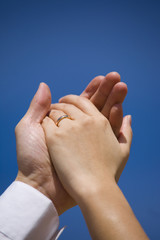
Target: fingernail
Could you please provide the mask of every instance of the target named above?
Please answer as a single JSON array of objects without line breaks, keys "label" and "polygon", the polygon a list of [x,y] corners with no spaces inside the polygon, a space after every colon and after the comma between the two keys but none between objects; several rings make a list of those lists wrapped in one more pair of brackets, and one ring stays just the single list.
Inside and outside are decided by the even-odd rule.
[{"label": "fingernail", "polygon": [[39,85],[38,90],[43,84],[43,83],[42,81]]}]

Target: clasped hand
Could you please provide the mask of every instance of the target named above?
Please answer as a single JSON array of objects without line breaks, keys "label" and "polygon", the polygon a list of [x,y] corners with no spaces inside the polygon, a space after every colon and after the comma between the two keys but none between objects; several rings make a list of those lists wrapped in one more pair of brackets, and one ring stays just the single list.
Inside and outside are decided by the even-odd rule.
[{"label": "clasped hand", "polygon": [[[44,129],[46,137],[46,141],[51,158],[59,178],[63,184],[64,187],[77,203],[79,202],[81,196],[86,195],[89,191],[93,191],[97,188],[105,188],[108,181],[118,179],[125,165],[129,155],[132,136],[131,128],[130,126],[131,122],[130,115],[124,118],[119,138],[117,139],[114,134],[108,121],[88,99],[74,95],[69,95],[61,99],[59,104],[52,104],[52,110],[48,116],[43,120],[42,125]],[[58,128],[56,125],[56,120],[61,116],[66,114],[70,116],[72,120],[66,118],[60,122]]]},{"label": "clasped hand", "polygon": [[[17,157],[19,171],[16,179],[32,186],[40,191],[52,200],[56,208],[59,215],[68,209],[76,205],[76,203],[68,193],[64,187],[64,183],[60,183],[57,173],[61,179],[60,174],[63,169],[58,169],[57,160],[61,156],[63,148],[64,154],[64,164],[61,160],[61,165],[65,164],[69,164],[70,156],[76,160],[77,164],[81,164],[76,158],[83,156],[83,159],[90,157],[95,161],[95,156],[92,158],[95,153],[98,158],[102,155],[101,150],[104,143],[109,146],[109,142],[103,142],[101,146],[102,140],[94,138],[97,142],[93,143],[92,135],[101,137],[101,134],[104,130],[102,126],[106,124],[109,129],[111,124],[113,132],[110,128],[109,132],[117,145],[116,139],[113,134],[114,131],[115,137],[119,137],[123,117],[122,104],[127,92],[126,84],[120,82],[120,78],[119,74],[113,72],[105,76],[99,76],[93,79],[81,95],[76,101],[82,100],[82,97],[90,100],[96,107],[95,107],[87,101],[83,100],[80,105],[76,106],[73,102],[68,102],[69,112],[73,120],[68,120],[66,119],[61,122],[59,128],[53,125],[57,129],[56,133],[66,134],[67,138],[59,137],[61,138],[59,142],[57,141],[56,149],[57,155],[52,152],[54,157],[51,161],[48,150],[49,144],[46,145],[46,138],[42,126],[42,122],[50,110],[51,111],[50,116],[55,121],[66,109],[56,110],[56,105],[51,105],[51,95],[50,90],[46,84],[42,83],[34,97],[26,114],[18,124],[15,130],[16,135]],[[93,126],[84,127],[84,123],[90,125],[93,120],[99,121]],[[118,180],[121,171],[117,171],[116,175]],[[62,125],[67,124],[67,128],[63,130]],[[69,171],[70,171],[68,178],[73,171],[72,166]],[[81,153],[76,151],[81,145]],[[86,171],[84,165],[80,172]],[[97,132],[97,128],[101,126],[101,130]],[[85,144],[83,144],[84,149],[82,151],[82,146],[83,140]],[[64,106],[62,103],[57,108]],[[50,125],[45,127],[48,134],[47,130]],[[53,163],[54,163],[57,171],[56,173]],[[108,122],[105,118],[109,119],[110,126]],[[59,153],[57,147],[61,148]],[[74,123],[80,126],[75,127]],[[76,149],[72,144],[77,145]],[[74,127],[75,131],[70,130]],[[92,109],[92,118],[90,115]],[[92,134],[86,132],[88,131],[92,132]],[[75,168],[75,175],[77,171]],[[64,174],[63,178],[67,176]],[[79,137],[80,141],[77,141]],[[54,130],[51,128],[53,133]],[[73,110],[74,107],[75,113]]]},{"label": "clasped hand", "polygon": [[[122,104],[127,92],[127,88],[125,84],[120,82],[120,76],[116,73],[111,73],[104,77],[100,76],[95,78],[91,82],[80,96],[73,95],[69,95],[60,99],[59,103],[51,105],[51,94],[47,85],[42,83],[33,99],[29,108],[26,114],[16,127],[17,158],[19,171],[16,179],[32,186],[51,199],[59,215],[68,209],[78,204],[82,211],[92,238],[96,240],[114,239],[148,239],[146,235],[134,215],[129,205],[118,186],[117,182],[123,170],[129,156],[130,148],[132,139],[131,116],[127,116],[123,118]],[[65,118],[57,124],[57,119],[64,115],[68,115],[70,118]]]}]

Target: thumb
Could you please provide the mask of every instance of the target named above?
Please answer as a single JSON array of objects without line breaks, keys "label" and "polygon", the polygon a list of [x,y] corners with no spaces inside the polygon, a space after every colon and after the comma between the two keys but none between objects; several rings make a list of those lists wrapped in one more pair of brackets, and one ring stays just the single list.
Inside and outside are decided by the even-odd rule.
[{"label": "thumb", "polygon": [[40,123],[44,118],[48,112],[50,108],[51,102],[51,93],[49,87],[44,83],[40,83],[39,87],[35,95],[32,100],[29,108],[27,112],[25,117],[31,118],[29,119],[33,122],[35,122]]},{"label": "thumb", "polygon": [[122,150],[122,151],[126,157],[129,157],[130,149],[131,148],[132,136],[133,135],[131,125],[131,115],[128,115],[123,118],[122,126],[120,132],[120,134],[118,140],[121,146]]}]

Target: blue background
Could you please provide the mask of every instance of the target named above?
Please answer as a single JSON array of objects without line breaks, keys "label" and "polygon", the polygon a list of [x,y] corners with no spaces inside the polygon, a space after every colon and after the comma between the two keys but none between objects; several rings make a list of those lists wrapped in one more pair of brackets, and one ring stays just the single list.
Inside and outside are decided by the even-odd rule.
[{"label": "blue background", "polygon": [[[71,93],[80,94],[92,78],[100,74],[104,75],[111,71],[117,71],[121,74],[122,80],[127,83],[129,92],[124,105],[124,114],[132,114],[134,135],[130,158],[120,180],[119,184],[140,222],[151,239],[160,239],[160,183],[159,179],[160,165],[159,143],[160,123],[159,103],[160,99],[160,79],[159,75],[160,67],[160,1],[104,1],[100,0],[94,1],[68,1],[59,0],[53,1],[18,1],[0,0],[0,7],[0,117],[0,194],[15,178],[17,170],[14,128],[26,111],[33,96],[37,89],[40,82],[44,81],[50,86],[52,94],[52,101],[56,102],[61,96]],[[67,228],[60,239],[91,239],[79,208],[75,207],[64,214],[60,217],[60,226],[67,225]]]}]

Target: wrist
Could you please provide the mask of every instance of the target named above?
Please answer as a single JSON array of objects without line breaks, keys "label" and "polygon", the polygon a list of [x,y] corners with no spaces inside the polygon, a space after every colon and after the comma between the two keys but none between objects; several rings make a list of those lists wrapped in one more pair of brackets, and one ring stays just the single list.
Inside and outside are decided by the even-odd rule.
[{"label": "wrist", "polygon": [[43,187],[41,183],[40,185],[40,180],[39,182],[34,180],[34,177],[32,176],[26,176],[20,171],[19,170],[16,178],[15,181],[19,181],[24,183],[34,188],[40,192],[52,201],[51,197],[49,195]]},{"label": "wrist", "polygon": [[110,177],[106,177],[103,181],[92,181],[88,184],[89,183],[80,186],[82,187],[77,188],[77,190],[74,197],[75,200],[79,206],[88,204],[88,201],[93,199],[97,199],[97,200],[101,198],[104,194],[109,196],[114,190],[115,189],[117,189],[117,184],[114,178]]},{"label": "wrist", "polygon": [[73,200],[63,188],[60,182],[59,181],[53,182],[56,184],[56,188],[55,190],[54,184],[50,186],[50,183],[46,180],[48,179],[40,178],[35,178],[33,174],[28,175],[30,176],[26,176],[20,171],[19,170],[16,178],[15,181],[19,181],[24,183],[34,188],[40,192],[44,195],[51,200],[58,214],[59,215],[60,215],[70,208],[76,205],[75,201]]}]

